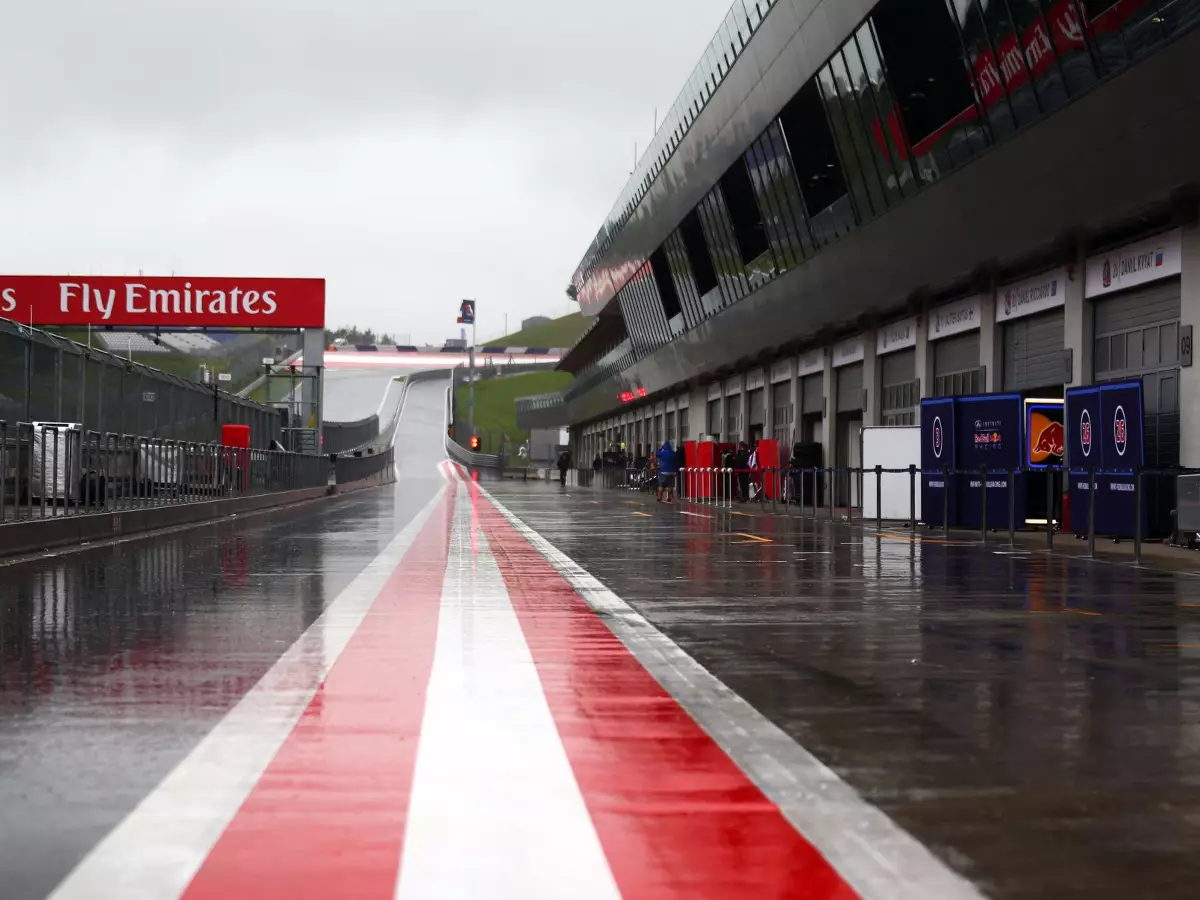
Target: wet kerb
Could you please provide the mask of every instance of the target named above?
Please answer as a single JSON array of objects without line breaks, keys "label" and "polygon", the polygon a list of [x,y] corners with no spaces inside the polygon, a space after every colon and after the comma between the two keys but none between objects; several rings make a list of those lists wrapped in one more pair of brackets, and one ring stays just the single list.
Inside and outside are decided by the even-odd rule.
[{"label": "wet kerb", "polygon": [[622,597],[702,664],[985,892],[999,897],[1193,897],[1200,874],[1200,757],[1194,742],[1200,715],[1200,580],[1188,576],[962,542],[918,541],[836,523],[780,519],[746,508],[730,513],[688,503],[669,508],[628,492],[499,484],[489,488],[511,510]]}]

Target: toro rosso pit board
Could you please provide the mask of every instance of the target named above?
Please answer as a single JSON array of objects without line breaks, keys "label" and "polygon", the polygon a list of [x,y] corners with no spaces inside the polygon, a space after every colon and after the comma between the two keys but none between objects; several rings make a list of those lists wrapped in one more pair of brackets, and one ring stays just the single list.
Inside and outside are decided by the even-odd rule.
[{"label": "toro rosso pit board", "polygon": [[[1069,490],[1074,530],[1079,533],[1087,532],[1091,472],[1095,470],[1095,529],[1098,534],[1133,537],[1135,526],[1136,470],[1145,465],[1142,382],[1136,381],[1069,389],[1066,398],[1066,423],[1070,480]],[[1147,533],[1147,492],[1143,490],[1140,504],[1144,535]]]}]

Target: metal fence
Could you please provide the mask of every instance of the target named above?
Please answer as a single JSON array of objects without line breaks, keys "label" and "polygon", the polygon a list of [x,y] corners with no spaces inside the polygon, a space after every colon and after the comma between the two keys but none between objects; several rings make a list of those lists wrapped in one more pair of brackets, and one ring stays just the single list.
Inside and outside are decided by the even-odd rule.
[{"label": "metal fence", "polygon": [[333,422],[327,421],[323,424],[324,450],[331,454],[345,452],[359,448],[373,441],[380,436],[380,421],[378,415],[373,414],[367,418],[353,422]]},{"label": "metal fence", "polygon": [[177,441],[206,442],[218,441],[223,424],[248,424],[255,447],[266,448],[281,437],[281,419],[278,411],[220,390],[214,385],[204,385],[7,320],[0,318],[0,419],[11,422],[38,422],[77,423],[89,432],[131,434]]},{"label": "metal fence", "polygon": [[337,457],[334,463],[335,480],[338,485],[361,482],[380,484],[395,482],[395,465],[394,448],[390,446],[377,453],[369,450]]},{"label": "metal fence", "polygon": [[0,524],[54,517],[101,513],[328,486],[331,462],[325,455],[302,455],[280,451],[229,447],[216,444],[87,431],[76,426],[0,422]]},{"label": "metal fence", "polygon": [[[739,469],[723,467],[688,467],[678,472],[672,485],[681,499],[722,508],[732,508],[735,501],[763,505],[778,513],[873,523],[881,529],[885,522],[901,522],[911,530],[929,521],[929,512],[944,532],[976,530],[983,542],[1006,526],[1010,545],[1015,542],[1017,530],[1042,531],[1049,549],[1069,516],[1069,533],[1088,541],[1089,554],[1094,555],[1096,537],[1115,537],[1096,531],[1097,478],[1118,477],[1132,485],[1131,508],[1145,510],[1152,532],[1148,534],[1143,515],[1132,515],[1131,533],[1116,536],[1133,540],[1135,561],[1141,560],[1142,543],[1155,536],[1196,548],[1200,533],[1200,472],[1184,469],[1138,469],[1120,472],[1067,470],[1060,466],[1037,470],[1044,478],[1043,518],[1036,522],[1017,521],[1018,476],[1031,474],[1023,469],[936,470],[929,473],[911,465],[904,468],[801,468]],[[978,491],[979,523],[954,525],[949,498],[955,489],[940,489],[941,507],[935,511],[918,509],[922,475],[941,477],[943,486],[959,475],[971,479],[967,489]],[[632,491],[658,491],[657,475],[650,469],[606,465],[597,470],[575,470],[571,484]],[[1068,509],[1063,498],[1066,478],[1088,498],[1084,509]],[[999,486],[1004,495],[1002,511],[989,513],[989,496]],[[901,495],[900,508],[885,514],[885,484],[891,497]],[[1172,505],[1156,516],[1155,503]],[[874,516],[866,512],[866,501],[873,500]],[[1166,520],[1166,528],[1156,528],[1155,522]]]}]

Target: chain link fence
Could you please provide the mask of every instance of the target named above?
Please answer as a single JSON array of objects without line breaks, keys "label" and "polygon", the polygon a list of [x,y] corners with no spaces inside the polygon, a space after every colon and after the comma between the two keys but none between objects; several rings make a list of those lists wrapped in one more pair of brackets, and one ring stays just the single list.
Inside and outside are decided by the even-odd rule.
[{"label": "chain link fence", "polygon": [[78,424],[86,431],[182,441],[212,442],[219,441],[221,426],[228,424],[249,425],[253,446],[265,449],[281,437],[281,419],[278,411],[218,389],[159,371],[142,364],[0,318],[0,420],[6,420],[12,428],[16,423],[53,422]]}]

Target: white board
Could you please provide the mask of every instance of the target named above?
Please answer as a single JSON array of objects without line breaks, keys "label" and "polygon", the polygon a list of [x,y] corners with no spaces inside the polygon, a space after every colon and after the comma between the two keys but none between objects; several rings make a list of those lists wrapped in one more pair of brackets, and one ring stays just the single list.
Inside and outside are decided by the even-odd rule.
[{"label": "white board", "polygon": [[[908,521],[912,512],[912,480],[907,470],[910,465],[919,466],[921,453],[921,430],[919,426],[874,426],[863,428],[863,518],[868,521],[877,518],[877,501],[876,476],[873,470],[876,465],[889,469],[901,469],[906,471],[895,473],[886,472],[880,477],[882,516],[885,520]],[[921,493],[918,473],[915,495],[915,515],[918,522],[921,517]]]}]

